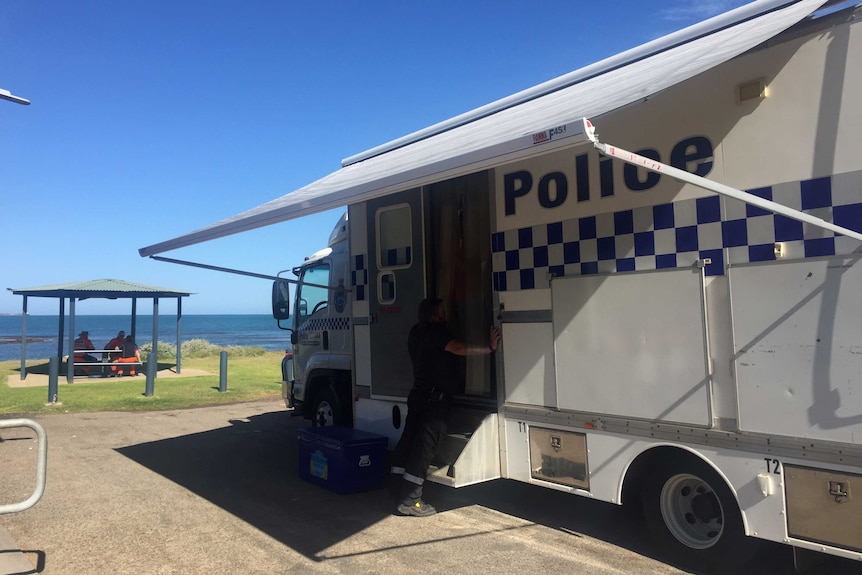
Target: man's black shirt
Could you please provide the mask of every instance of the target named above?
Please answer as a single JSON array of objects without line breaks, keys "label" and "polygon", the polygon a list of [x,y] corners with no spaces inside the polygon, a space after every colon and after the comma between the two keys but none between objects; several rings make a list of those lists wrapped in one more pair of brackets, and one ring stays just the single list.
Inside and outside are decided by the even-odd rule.
[{"label": "man's black shirt", "polygon": [[419,323],[413,326],[408,337],[408,349],[412,361],[414,376],[414,386],[427,391],[435,390],[453,396],[458,390],[459,383],[457,359],[455,355],[445,351],[445,347],[453,338],[446,326],[440,323],[432,322],[428,323]]}]

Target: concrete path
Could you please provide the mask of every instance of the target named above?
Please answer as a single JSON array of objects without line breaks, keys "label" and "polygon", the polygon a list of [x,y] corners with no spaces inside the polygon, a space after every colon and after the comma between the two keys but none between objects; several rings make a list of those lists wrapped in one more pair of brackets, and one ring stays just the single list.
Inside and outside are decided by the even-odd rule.
[{"label": "concrete path", "polygon": [[[11,387],[48,387],[49,379],[47,373],[30,373],[22,380],[19,373],[7,375],[7,384]],[[180,373],[176,373],[175,368],[166,368],[157,370],[156,379],[170,378],[192,377],[219,374],[199,369],[182,368]],[[111,378],[76,376],[74,382],[101,381],[115,383],[127,382],[137,380],[145,381],[145,375],[142,371],[136,375]],[[69,385],[65,374],[60,374],[58,381],[58,386]]]},{"label": "concrete path", "polygon": [[37,573],[35,566],[30,562],[11,537],[6,529],[0,526],[0,574],[7,575],[23,575],[33,573]]}]

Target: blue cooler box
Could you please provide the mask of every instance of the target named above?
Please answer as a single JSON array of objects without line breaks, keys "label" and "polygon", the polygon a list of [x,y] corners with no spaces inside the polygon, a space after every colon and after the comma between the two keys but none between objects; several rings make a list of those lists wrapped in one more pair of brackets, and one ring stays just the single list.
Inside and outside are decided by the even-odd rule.
[{"label": "blue cooler box", "polygon": [[349,493],[373,489],[381,487],[385,478],[387,443],[386,437],[345,427],[299,428],[298,439],[298,474],[302,479],[327,488],[337,493]]}]

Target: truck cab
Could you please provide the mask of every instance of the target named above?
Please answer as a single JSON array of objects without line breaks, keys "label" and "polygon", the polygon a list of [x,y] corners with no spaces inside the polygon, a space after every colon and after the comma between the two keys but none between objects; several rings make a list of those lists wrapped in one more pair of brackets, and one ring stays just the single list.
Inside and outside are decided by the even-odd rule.
[{"label": "truck cab", "polygon": [[[273,313],[281,328],[291,330],[291,357],[284,360],[293,365],[283,368],[282,394],[286,405],[311,420],[314,426],[347,425],[352,424],[351,383],[351,352],[350,309],[351,303],[349,267],[348,218],[345,212],[332,231],[327,247],[312,254],[299,266],[279,273],[273,288]],[[289,302],[289,282],[294,284],[292,314]],[[294,275],[296,279],[280,279],[287,273]],[[283,327],[282,320],[290,326]]]}]

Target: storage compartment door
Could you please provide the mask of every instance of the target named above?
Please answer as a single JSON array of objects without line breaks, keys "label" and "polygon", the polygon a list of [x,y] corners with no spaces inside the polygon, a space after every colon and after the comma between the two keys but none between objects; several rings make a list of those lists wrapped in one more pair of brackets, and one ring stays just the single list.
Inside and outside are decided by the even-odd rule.
[{"label": "storage compartment door", "polygon": [[747,431],[852,443],[858,443],[862,437],[862,265],[856,257],[731,266],[729,272],[734,344],[734,366],[736,375],[740,429]]},{"label": "storage compartment door", "polygon": [[793,537],[818,543],[823,543],[862,552],[862,479],[860,475],[827,470],[785,465],[784,474],[787,508],[787,520],[788,534]]},{"label": "storage compartment door", "polygon": [[706,427],[711,424],[709,358],[702,268],[685,268],[621,274],[581,276],[555,279],[551,281],[558,408],[564,409],[657,421],[681,423]]}]

